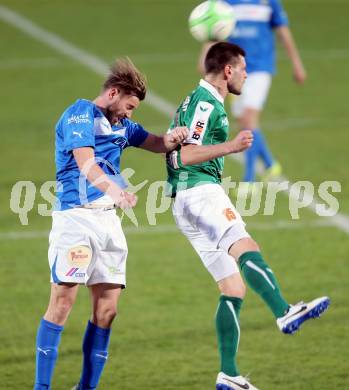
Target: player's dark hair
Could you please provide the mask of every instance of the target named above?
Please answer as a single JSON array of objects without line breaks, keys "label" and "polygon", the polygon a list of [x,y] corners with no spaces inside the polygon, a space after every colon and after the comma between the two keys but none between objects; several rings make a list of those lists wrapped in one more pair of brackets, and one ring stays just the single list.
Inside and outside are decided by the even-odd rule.
[{"label": "player's dark hair", "polygon": [[144,75],[137,69],[130,59],[126,57],[116,60],[114,64],[111,66],[109,74],[103,85],[104,89],[106,89],[114,87],[119,89],[126,94],[138,96],[139,100],[144,100],[146,93],[146,79]]},{"label": "player's dark hair", "polygon": [[227,42],[218,42],[210,47],[206,55],[204,63],[205,69],[206,74],[210,73],[217,74],[221,72],[227,64],[236,65],[239,61],[240,56],[245,57],[245,52],[242,48],[237,45]]}]

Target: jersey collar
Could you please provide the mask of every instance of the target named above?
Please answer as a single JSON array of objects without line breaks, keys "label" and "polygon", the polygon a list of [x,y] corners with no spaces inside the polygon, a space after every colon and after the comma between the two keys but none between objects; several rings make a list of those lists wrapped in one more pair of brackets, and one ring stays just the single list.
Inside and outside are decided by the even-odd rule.
[{"label": "jersey collar", "polygon": [[204,88],[210,92],[220,103],[224,104],[224,99],[219,93],[215,87],[203,79],[201,79],[199,85]]}]

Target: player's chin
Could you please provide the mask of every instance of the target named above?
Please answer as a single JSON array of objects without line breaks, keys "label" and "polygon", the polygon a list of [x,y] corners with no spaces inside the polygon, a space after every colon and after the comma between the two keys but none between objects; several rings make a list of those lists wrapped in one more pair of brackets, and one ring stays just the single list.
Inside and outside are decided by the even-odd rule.
[{"label": "player's chin", "polygon": [[231,87],[229,88],[228,89],[230,93],[239,96],[237,95],[241,95],[242,91],[243,90],[239,89],[236,88]]}]

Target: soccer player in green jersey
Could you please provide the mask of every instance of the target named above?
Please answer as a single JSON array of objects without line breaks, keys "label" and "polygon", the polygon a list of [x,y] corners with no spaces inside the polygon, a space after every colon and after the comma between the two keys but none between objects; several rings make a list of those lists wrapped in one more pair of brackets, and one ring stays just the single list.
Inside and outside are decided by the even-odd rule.
[{"label": "soccer player in green jersey", "polygon": [[308,303],[289,304],[283,296],[275,276],[263,258],[258,245],[247,232],[243,220],[220,185],[225,155],[243,151],[249,148],[254,140],[250,130],[241,131],[233,140],[228,140],[229,127],[226,113],[224,109],[224,100],[229,93],[239,95],[247,75],[246,70],[245,53],[239,46],[225,42],[218,42],[210,48],[205,59],[205,76],[196,89],[183,102],[178,109],[171,127],[186,125],[189,129],[189,135],[185,142],[174,151],[167,155],[168,181],[173,199],[173,212],[177,225],[187,238],[218,285],[221,294],[216,316],[216,326],[221,363],[221,368],[217,378],[216,390],[238,390],[242,389],[257,390],[239,372],[235,361],[240,339],[239,314],[245,293],[245,286],[239,269],[250,287],[263,299],[274,315],[279,329],[286,334],[293,334],[305,320],[317,317],[327,308],[330,302],[328,297],[318,298]]}]

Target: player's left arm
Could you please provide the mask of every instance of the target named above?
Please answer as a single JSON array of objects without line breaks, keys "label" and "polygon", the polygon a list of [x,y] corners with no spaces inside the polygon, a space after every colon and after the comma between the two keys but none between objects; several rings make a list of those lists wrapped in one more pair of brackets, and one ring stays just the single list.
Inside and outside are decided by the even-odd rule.
[{"label": "player's left arm", "polygon": [[293,73],[295,81],[300,84],[304,83],[307,77],[306,71],[301,58],[296,44],[291,31],[287,25],[283,25],[285,26],[280,26],[276,28],[276,32],[288,55],[291,61],[293,68]]},{"label": "player's left arm", "polygon": [[147,137],[142,144],[139,145],[140,148],[156,153],[165,153],[169,152],[173,150],[187,138],[189,133],[187,127],[176,127],[166,134],[160,136],[150,133],[149,133]]}]

